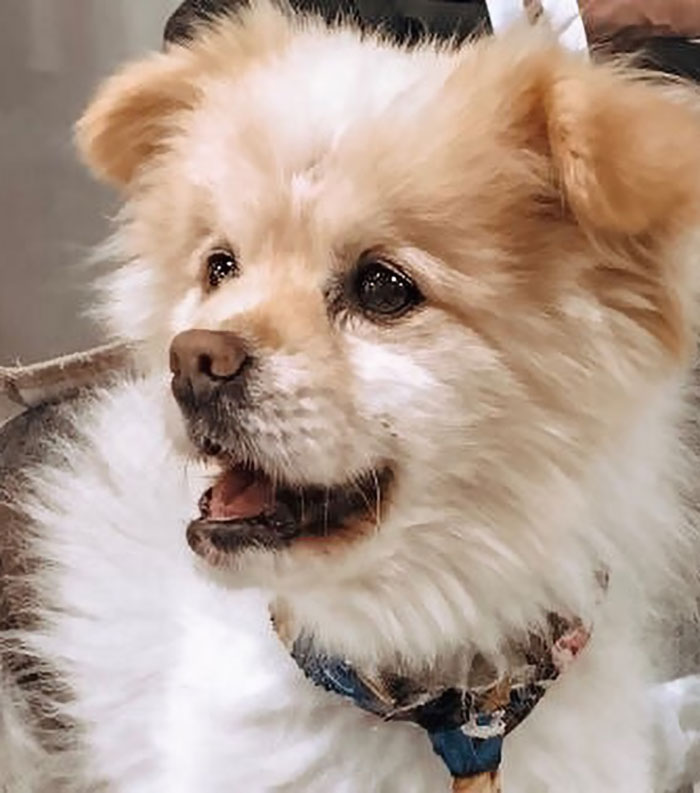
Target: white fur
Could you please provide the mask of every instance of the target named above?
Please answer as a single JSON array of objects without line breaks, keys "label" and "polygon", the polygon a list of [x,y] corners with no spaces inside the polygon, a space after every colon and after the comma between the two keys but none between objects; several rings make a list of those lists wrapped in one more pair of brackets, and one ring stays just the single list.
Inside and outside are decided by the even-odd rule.
[{"label": "white fur", "polygon": [[[65,468],[42,471],[35,479],[41,498],[30,510],[44,534],[43,551],[60,564],[44,583],[57,605],[47,632],[29,638],[37,653],[53,658],[66,669],[77,696],[69,711],[87,725],[88,780],[108,780],[110,790],[126,793],[222,793],[234,790],[354,793],[369,791],[432,793],[450,788],[447,776],[420,729],[407,725],[385,725],[307,684],[270,629],[264,593],[221,588],[200,573],[182,538],[205,473],[175,453],[162,418],[162,383],[138,381],[104,397],[84,424],[87,446],[66,448]],[[533,716],[506,742],[504,775],[506,792],[639,793],[652,790],[645,691],[648,671],[639,652],[633,619],[620,618],[620,609],[632,613],[633,603],[611,597],[597,620],[593,643],[577,666],[550,692]],[[416,578],[400,593],[417,608],[430,594],[429,584]],[[452,632],[454,616],[443,613],[440,598],[432,599],[434,620]],[[354,636],[347,614],[337,613],[348,637]],[[341,610],[340,600],[333,600],[329,608]],[[74,790],[82,790],[84,782],[76,778]],[[640,513],[653,507],[646,498]]]},{"label": "white fur", "polygon": [[[325,648],[361,663],[386,663],[397,655],[418,666],[465,648],[497,658],[503,639],[540,623],[548,610],[575,614],[594,625],[593,640],[573,669],[549,691],[535,713],[505,741],[504,793],[651,793],[654,787],[653,720],[647,690],[654,675],[645,624],[664,587],[677,587],[680,601],[689,595],[678,571],[695,530],[678,497],[688,476],[677,427],[684,414],[683,377],[655,335],[571,280],[546,312],[528,305],[511,277],[512,253],[494,243],[471,245],[495,219],[459,227],[461,261],[444,262],[399,240],[391,251],[428,295],[425,308],[386,329],[348,308],[345,319],[330,318],[322,288],[338,270],[394,230],[391,201],[416,187],[404,172],[411,141],[425,143],[422,110],[442,107],[439,90],[461,57],[424,49],[414,54],[350,34],[311,26],[295,32],[292,44],[239,77],[216,71],[199,86],[200,104],[132,198],[117,247],[124,266],[112,282],[106,306],[112,328],[125,338],[148,341],[150,378],[122,385],[76,419],[85,439],[59,449],[62,461],[33,474],[34,498],[28,506],[42,555],[52,563],[41,578],[48,627],[25,638],[34,652],[55,662],[76,696],[65,708],[83,727],[85,771],[73,775],[71,793],[104,782],[113,793],[442,793],[451,783],[419,727],[379,722],[307,683],[271,630],[266,601],[280,595]],[[194,562],[183,536],[209,472],[190,461],[161,369],[173,333],[192,327],[233,330],[256,347],[255,402],[236,411],[257,464],[296,483],[336,484],[390,459],[397,471],[389,512],[379,528],[338,553],[246,552],[218,576]],[[465,207],[476,206],[489,186],[496,160],[485,172],[472,160],[468,176],[446,170],[430,188]],[[211,293],[202,278],[202,256],[221,239],[234,241],[242,272]],[[563,272],[578,270],[582,255],[596,261],[596,246],[576,237],[577,250],[546,250]],[[394,163],[385,147],[364,162],[385,122],[407,148]],[[422,175],[463,133],[447,129],[444,144],[422,150]],[[379,196],[368,174],[383,166],[403,173]],[[187,234],[188,208],[202,199],[208,228]],[[457,317],[477,306],[497,334],[482,333]],[[508,178],[528,194],[517,152]],[[491,156],[491,135],[477,125],[474,142]],[[681,274],[697,262],[684,252],[668,268]],[[611,572],[610,586],[603,596],[594,574],[601,566]],[[470,297],[469,306],[452,306],[450,292]],[[475,108],[483,108],[483,88],[476,86]]]},{"label": "white fur", "polygon": [[664,748],[658,755],[660,780],[659,790],[668,791],[676,791],[700,780],[700,676],[692,675],[659,685],[652,691],[652,701],[655,708],[655,719],[656,737],[660,746]]}]

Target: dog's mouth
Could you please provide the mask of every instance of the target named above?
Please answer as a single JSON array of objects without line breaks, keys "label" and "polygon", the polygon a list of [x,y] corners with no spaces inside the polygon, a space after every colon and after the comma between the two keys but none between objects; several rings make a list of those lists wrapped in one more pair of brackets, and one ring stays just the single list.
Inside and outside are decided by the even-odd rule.
[{"label": "dog's mouth", "polygon": [[187,537],[190,547],[199,555],[215,564],[225,562],[226,558],[245,550],[281,550],[305,540],[319,543],[325,539],[354,538],[376,527],[386,506],[387,495],[393,476],[390,467],[370,470],[345,483],[329,487],[313,485],[293,485],[274,480],[262,470],[235,464],[227,467],[201,497],[199,503],[200,516],[188,526]]}]

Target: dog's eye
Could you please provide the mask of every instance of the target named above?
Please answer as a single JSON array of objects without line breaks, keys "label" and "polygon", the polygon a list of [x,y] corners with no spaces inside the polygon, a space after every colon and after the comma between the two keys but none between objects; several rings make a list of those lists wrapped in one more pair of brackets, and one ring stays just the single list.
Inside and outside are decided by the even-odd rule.
[{"label": "dog's eye", "polygon": [[211,288],[215,288],[224,280],[237,274],[238,270],[238,262],[235,255],[231,251],[220,249],[212,252],[208,255],[206,263],[207,267],[207,277],[208,283]]},{"label": "dog's eye", "polygon": [[423,297],[413,281],[393,267],[381,261],[373,260],[363,262],[357,272],[354,286],[356,299],[362,310],[368,313],[386,317],[401,315],[412,307],[422,302]]}]

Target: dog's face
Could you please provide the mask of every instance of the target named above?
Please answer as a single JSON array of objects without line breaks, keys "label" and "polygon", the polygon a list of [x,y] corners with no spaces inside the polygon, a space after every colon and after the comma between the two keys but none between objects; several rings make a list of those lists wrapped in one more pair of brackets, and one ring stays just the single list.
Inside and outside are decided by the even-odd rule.
[{"label": "dog's face", "polygon": [[679,366],[689,342],[692,280],[676,251],[697,212],[697,123],[683,101],[671,101],[658,89],[579,61],[534,34],[469,46],[460,52],[399,51],[349,33],[300,26],[264,6],[201,36],[189,49],[176,49],[126,70],[106,85],[79,126],[81,146],[94,169],[126,190],[128,199],[118,244],[128,260],[112,282],[107,311],[118,333],[145,342],[159,364],[170,358],[174,393],[194,448],[219,460],[223,470],[189,530],[190,543],[203,557],[282,588],[354,581],[441,579],[455,602],[460,591],[485,592],[497,578],[505,589],[530,576],[545,578],[543,556],[560,561],[565,576],[567,554],[584,554],[576,499],[596,457],[622,437],[652,392]]}]

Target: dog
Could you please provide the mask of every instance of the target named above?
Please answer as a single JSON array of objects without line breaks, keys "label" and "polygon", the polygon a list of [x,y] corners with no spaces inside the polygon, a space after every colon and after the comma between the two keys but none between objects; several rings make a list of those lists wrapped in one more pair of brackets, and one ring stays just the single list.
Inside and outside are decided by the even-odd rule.
[{"label": "dog", "polygon": [[501,788],[506,793],[651,793],[655,788],[654,717],[647,694],[663,655],[651,629],[656,614],[687,607],[695,598],[696,523],[693,452],[688,437],[697,310],[700,209],[700,115],[690,90],[566,52],[540,27],[452,46],[427,42],[409,48],[258,1],[246,10],[202,27],[191,41],[127,66],[101,87],[77,127],[78,146],[93,173],[120,189],[126,201],[108,252],[119,264],[102,286],[101,317],[113,337],[137,343],[141,374],[60,411],[66,427],[12,489],[5,532],[16,560],[5,580],[5,599],[21,616],[4,635],[4,743],[7,790],[220,793],[234,791],[428,792]]}]

